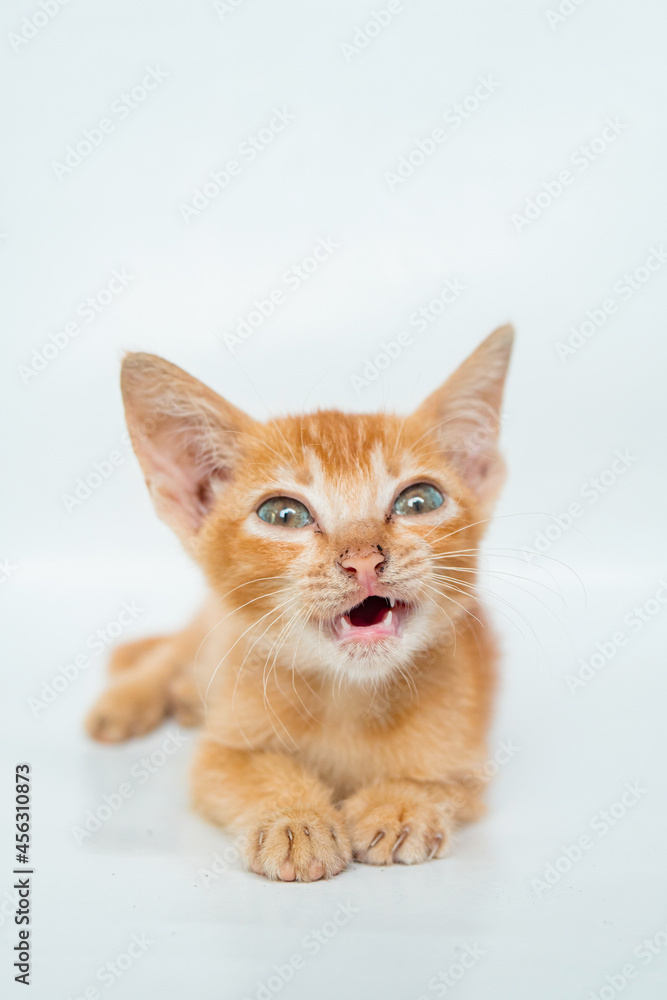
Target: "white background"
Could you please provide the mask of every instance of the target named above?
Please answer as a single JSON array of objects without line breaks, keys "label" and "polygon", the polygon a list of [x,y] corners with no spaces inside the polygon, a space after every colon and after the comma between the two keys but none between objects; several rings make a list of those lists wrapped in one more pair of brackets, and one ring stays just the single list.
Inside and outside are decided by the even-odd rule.
[{"label": "white background", "polygon": [[[664,5],[655,0],[586,0],[553,25],[556,2],[406,2],[384,31],[350,56],[341,48],[383,3],[244,0],[221,15],[208,2],[71,0],[26,42],[11,43],[40,6],[10,0],[0,14],[5,105],[0,254],[3,277],[3,581],[2,872],[2,996],[25,996],[11,972],[12,764],[27,759],[34,769],[33,998],[102,997],[219,1000],[247,997],[509,997],[521,1000],[625,996],[645,1000],[663,996],[667,971],[665,881],[665,610],[654,599],[665,571],[664,462],[665,264],[626,297],[613,288],[666,242]],[[511,474],[488,545],[513,549],[519,560],[487,562],[525,578],[488,576],[504,652],[503,681],[492,746],[504,739],[519,748],[492,785],[489,818],[461,834],[451,859],[416,868],[354,869],[326,885],[275,885],[243,872],[236,861],[216,880],[201,873],[230,842],[187,810],[187,774],[192,738],[81,846],[71,832],[167,737],[166,729],[119,749],[91,746],[82,733],[82,716],[103,683],[104,655],[99,655],[42,711],[34,703],[127,600],[143,610],[124,639],[178,627],[198,602],[200,577],[154,514],[124,437],[117,367],[126,348],[162,353],[258,417],[319,406],[406,411],[437,385],[491,329],[510,319],[519,333],[507,394],[504,438]],[[221,340],[324,237],[340,246],[232,355]],[[201,213],[186,223],[180,208],[272,118],[283,107],[295,118]],[[25,372],[86,299],[105,288],[115,268],[133,275],[124,291],[39,371]],[[352,383],[385,342],[412,328],[413,342],[374,382],[357,392]],[[385,175],[439,126],[447,139],[393,192]],[[410,327],[409,317],[455,278],[467,288],[423,333]],[[54,165],[106,116],[115,128],[79,165],[58,179]],[[68,512],[63,499],[115,449],[124,461],[85,501]],[[618,310],[567,359],[556,348],[610,297]],[[167,78],[123,119],[109,109],[146,74],[157,66]],[[154,942],[110,987],[95,976],[124,951],[134,933]],[[526,226],[513,219],[565,168],[573,181]],[[628,640],[574,692],[566,682],[620,629]],[[604,130],[608,117],[622,123],[619,136],[582,171],[570,159]],[[495,90],[458,129],[444,115],[475,92],[480,77],[493,77]],[[602,836],[598,815],[619,800],[627,783],[639,783],[640,797]],[[342,901],[357,911],[316,954],[308,936],[331,921]],[[455,965],[467,945],[482,955],[452,988],[436,978]],[[588,482],[610,468],[618,449],[630,455],[627,469],[602,493]],[[261,988],[296,953],[305,961],[287,984]],[[586,833],[594,843],[568,871],[562,852]],[[524,555],[547,531],[553,536],[545,558],[528,561]],[[566,531],[553,519],[575,502],[580,513]],[[647,602],[646,620],[635,630],[625,618]],[[647,962],[640,942],[655,938],[657,954]]]}]

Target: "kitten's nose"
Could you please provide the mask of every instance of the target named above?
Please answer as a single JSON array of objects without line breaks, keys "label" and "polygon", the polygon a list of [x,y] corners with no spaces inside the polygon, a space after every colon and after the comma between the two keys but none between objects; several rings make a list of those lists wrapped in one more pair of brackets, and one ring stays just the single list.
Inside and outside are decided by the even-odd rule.
[{"label": "kitten's nose", "polygon": [[369,596],[373,595],[378,576],[379,569],[385,562],[385,556],[380,552],[376,550],[370,553],[363,554],[354,554],[341,560],[341,565],[348,574],[354,574],[358,582],[367,592]]}]

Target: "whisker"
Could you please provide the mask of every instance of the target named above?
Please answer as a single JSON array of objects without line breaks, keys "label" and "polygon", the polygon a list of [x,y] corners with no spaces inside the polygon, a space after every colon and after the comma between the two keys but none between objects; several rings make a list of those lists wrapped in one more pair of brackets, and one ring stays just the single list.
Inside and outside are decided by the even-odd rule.
[{"label": "whisker", "polygon": [[[523,512],[514,512],[483,519],[463,526],[456,530],[440,537],[434,541],[441,541],[459,532],[478,525],[512,517],[539,516],[549,517],[553,518],[557,516],[552,512],[538,511],[525,511]],[[585,539],[588,541],[586,535],[573,525],[571,527],[581,535]]]},{"label": "whisker", "polygon": [[[472,588],[476,591],[483,591],[495,599],[504,603],[519,615],[535,636],[547,659],[546,651],[539,640],[537,633],[527,618],[511,603],[494,591],[473,582],[463,581],[455,577],[450,577],[435,573],[435,578],[442,582],[453,583]],[[537,601],[555,620],[562,628],[574,650],[574,646],[571,636],[553,609],[544,601],[529,590],[510,580],[506,581],[502,580],[510,585],[515,587]],[[559,597],[551,588],[547,588],[554,596]]]},{"label": "whisker", "polygon": [[[425,583],[424,586],[425,586],[454,603],[478,622],[482,628],[486,627],[482,621],[466,608],[448,595],[429,584]],[[472,596],[467,594],[464,596]]]},{"label": "whisker", "polygon": [[[263,672],[263,703],[269,715],[274,733],[286,749],[289,750],[276,728],[271,717],[273,715],[293,744],[293,749],[297,749],[298,745],[277,712],[271,707],[268,691],[268,683],[275,665],[277,656],[284,643],[301,615],[305,613],[303,609],[298,609],[282,629],[270,650],[267,659],[267,663],[276,645],[283,633],[287,633],[277,649],[267,674],[265,665]],[[282,693],[276,674],[276,683],[278,690]]]},{"label": "whisker", "polygon": [[[264,692],[264,703],[273,732],[276,737],[287,752],[291,752],[298,747],[296,742],[280,717],[270,704],[265,687]],[[294,745],[290,748],[277,730],[272,715],[276,719]],[[286,610],[270,623],[259,638],[260,638],[284,616],[288,611]],[[233,707],[236,694],[236,687],[248,655],[246,653],[246,657],[238,672],[232,702]],[[271,651],[275,645],[275,640],[268,655],[271,656]],[[258,640],[257,639],[251,648],[253,648]]]},{"label": "whisker", "polygon": [[455,640],[454,653],[456,652],[456,644],[457,636],[456,629],[452,620],[445,610],[429,594],[423,595],[432,602],[445,616],[450,624],[451,628],[452,628]]},{"label": "whisker", "polygon": [[[232,615],[246,607],[250,604],[262,599],[295,589],[294,587],[288,587],[254,598],[237,608],[233,609],[216,622],[216,624],[210,628],[200,643],[193,659],[192,670],[198,695],[203,704],[205,704],[205,699],[199,687],[197,669],[198,659],[203,646],[212,633],[225,621]],[[279,579],[290,579],[287,577],[283,577],[278,576],[274,577],[261,578],[242,584],[226,593],[225,597],[244,586],[264,580]]]},{"label": "whisker", "polygon": [[[524,639],[528,638],[526,636],[518,626],[516,622],[512,621],[512,619],[502,611],[494,607],[493,609],[495,613],[500,615],[504,618],[515,628]],[[458,588],[451,585],[449,588],[462,595],[470,598],[477,599],[475,594]],[[448,600],[452,600],[449,595],[442,591],[434,587],[430,588],[435,592],[440,594]],[[492,593],[492,597],[497,595]],[[517,610],[517,614],[521,615],[520,614]],[[537,640],[537,636],[535,635],[535,636]],[[474,631],[472,634],[474,635]],[[539,638],[537,641],[539,642]]]},{"label": "whisker", "polygon": [[419,704],[419,693],[415,681],[403,667],[399,665],[398,670],[399,675],[403,678],[407,685],[411,695],[411,700],[416,699]]},{"label": "whisker", "polygon": [[[513,559],[522,563],[526,563],[525,556],[508,554],[506,553],[520,553],[524,550],[514,547],[489,547],[485,545],[466,549],[454,551],[433,558],[444,558],[451,556],[470,554],[506,559]],[[525,550],[536,556],[558,564],[571,573],[575,577],[581,588],[584,599],[584,604],[587,608],[587,596],[585,584],[577,572],[568,564],[556,558],[545,553],[541,553],[535,550],[526,548]],[[558,581],[547,567],[542,566],[538,563],[528,563],[533,567],[549,574],[556,583]]]},{"label": "whisker", "polygon": [[[306,613],[297,639],[290,669],[293,689],[296,696],[306,712],[306,713],[314,722],[318,723],[319,721],[310,711],[297,691],[295,680],[295,673],[299,672],[299,677],[304,680],[300,672],[296,670],[295,663],[300,642],[305,628],[308,622],[308,615]],[[313,694],[315,693],[306,680],[305,682]]]},{"label": "whisker", "polygon": [[[454,586],[454,582],[461,583],[461,586],[467,586],[471,587],[475,585],[466,584],[459,581],[453,581],[449,578],[445,577],[436,577],[439,581],[444,583],[451,589],[463,596],[479,599],[477,593],[477,588],[474,590],[464,590],[459,587]],[[515,627],[519,627],[508,616],[494,607],[493,610],[500,614]],[[485,588],[479,588],[490,594],[492,598],[502,599],[492,591]],[[508,602],[504,602],[506,603],[521,616],[521,613]],[[523,638],[527,638],[522,631],[518,629]],[[449,596],[443,592],[439,591],[446,597]]]},{"label": "whisker", "polygon": [[[517,614],[522,621],[529,629],[548,662],[548,656],[541,641],[537,632],[528,619],[510,602],[493,591],[486,588],[479,588],[484,590],[494,599],[501,602]],[[510,618],[495,607],[495,612],[504,616],[519,632],[523,638],[526,638],[524,634]],[[458,590],[460,594],[470,597],[475,597],[474,593],[470,593],[462,590]],[[455,582],[460,585],[465,585],[461,580]],[[446,598],[449,595],[443,594]],[[457,587],[451,588],[457,590]]]},{"label": "whisker", "polygon": [[280,604],[262,616],[241,634],[227,651],[217,665],[209,681],[206,691],[204,704],[207,705],[208,697],[211,686],[220,667],[241,639],[253,628],[269,615],[274,613],[279,608],[297,599],[293,597],[286,601]]},{"label": "whisker", "polygon": [[[272,645],[266,659],[263,670],[262,679],[265,700],[266,698],[268,680],[275,665],[277,657],[289,633],[291,625],[304,613],[303,609],[298,609],[282,628]],[[285,637],[277,648],[267,675],[267,667],[272,654],[283,634],[285,632]]]},{"label": "whisker", "polygon": [[[234,689],[232,694],[231,705],[233,711],[237,691],[240,678],[245,665],[252,651],[263,636],[289,611],[285,610],[272,620],[258,637],[254,641],[247,651],[243,660],[237,672]],[[296,602],[298,598],[294,597],[290,601],[285,602],[288,606]]]},{"label": "whisker", "polygon": [[[561,595],[541,581],[537,580],[532,580],[528,577],[502,570],[491,569],[487,567],[477,568],[462,567],[449,565],[440,565],[436,567],[440,570],[447,570],[458,573],[466,573],[476,575],[489,575],[503,578],[510,577],[521,580],[525,582],[532,582],[545,589],[565,605],[567,604]],[[510,580],[506,580],[508,584],[516,587],[537,600],[540,600],[531,591],[515,583]]]}]

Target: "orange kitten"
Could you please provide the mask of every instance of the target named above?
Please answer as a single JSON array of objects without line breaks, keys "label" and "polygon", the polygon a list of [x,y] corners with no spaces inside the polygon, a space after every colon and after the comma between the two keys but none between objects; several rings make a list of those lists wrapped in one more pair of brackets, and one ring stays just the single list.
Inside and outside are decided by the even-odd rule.
[{"label": "orange kitten", "polygon": [[192,774],[196,807],[213,822],[245,834],[247,865],[272,879],[309,881],[337,874],[354,858],[370,864],[415,863],[443,856],[455,825],[480,815],[487,732],[493,695],[495,650],[475,593],[476,554],[505,470],[496,447],[502,394],[512,341],[510,327],[494,332],[453,375],[410,416],[352,415],[330,410],[258,423],[171,363],[149,354],[129,354],[123,363],[122,386],[129,432],[156,508],[206,574],[212,595],[199,616],[183,633],[131,643],[115,651],[112,683],[88,716],[88,730],[96,740],[117,741],[149,731],[171,711],[182,724],[205,723]]}]

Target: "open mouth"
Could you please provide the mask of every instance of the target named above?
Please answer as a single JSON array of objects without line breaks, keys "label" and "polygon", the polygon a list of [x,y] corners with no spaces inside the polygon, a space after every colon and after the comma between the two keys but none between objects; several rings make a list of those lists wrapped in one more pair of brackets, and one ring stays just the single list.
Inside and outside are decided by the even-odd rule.
[{"label": "open mouth", "polygon": [[372,595],[335,620],[334,627],[336,638],[340,641],[352,641],[371,642],[384,638],[398,638],[401,634],[404,621],[409,609],[405,603],[393,599]]}]

